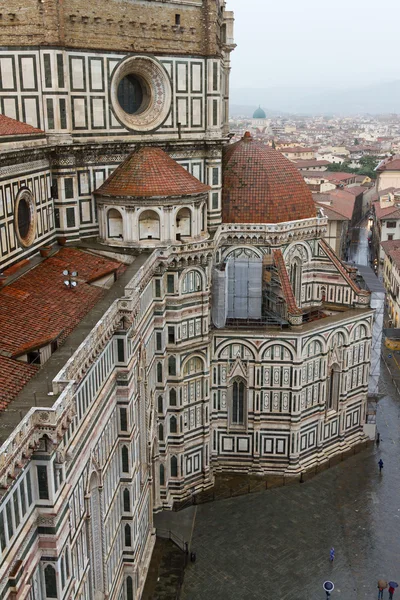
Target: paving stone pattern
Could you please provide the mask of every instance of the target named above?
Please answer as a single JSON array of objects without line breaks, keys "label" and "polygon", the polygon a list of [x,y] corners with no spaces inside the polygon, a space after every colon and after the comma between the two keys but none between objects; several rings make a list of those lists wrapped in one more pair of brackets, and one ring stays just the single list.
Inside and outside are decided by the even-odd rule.
[{"label": "paving stone pattern", "polygon": [[[326,598],[321,583],[329,578],[336,584],[331,598],[354,599],[377,598],[377,581],[380,577],[400,581],[400,401],[386,371],[383,375],[386,396],[379,401],[377,418],[382,440],[379,447],[372,446],[302,484],[274,489],[198,506],[191,548],[197,553],[197,561],[186,568],[181,600],[232,600],[247,599],[316,600]],[[337,555],[333,564],[329,563],[329,550],[333,544]],[[377,464],[380,457],[384,460],[384,469],[380,477]]]},{"label": "paving stone pattern", "polygon": [[182,582],[185,563],[185,558],[184,554],[172,541],[164,539],[157,538],[153,552],[151,562],[141,600],[174,600],[179,597],[179,590]]}]

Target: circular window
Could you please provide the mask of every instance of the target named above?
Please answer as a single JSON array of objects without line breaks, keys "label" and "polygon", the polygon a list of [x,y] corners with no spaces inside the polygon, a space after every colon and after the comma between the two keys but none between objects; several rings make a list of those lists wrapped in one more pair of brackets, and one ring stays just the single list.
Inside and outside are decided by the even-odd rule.
[{"label": "circular window", "polygon": [[169,77],[163,66],[153,58],[141,56],[134,56],[126,59],[118,65],[112,77],[111,86],[111,93],[112,103],[115,115],[126,128],[137,131],[151,131],[160,127],[167,117],[171,106],[171,87]]},{"label": "circular window", "polygon": [[30,247],[34,241],[36,232],[36,226],[37,216],[32,192],[28,189],[21,189],[16,197],[15,208],[15,214],[14,218],[16,234],[20,245],[24,247]]},{"label": "circular window", "polygon": [[144,79],[130,73],[121,80],[118,86],[117,96],[120,107],[128,114],[132,115],[141,113],[148,107],[151,95]]}]

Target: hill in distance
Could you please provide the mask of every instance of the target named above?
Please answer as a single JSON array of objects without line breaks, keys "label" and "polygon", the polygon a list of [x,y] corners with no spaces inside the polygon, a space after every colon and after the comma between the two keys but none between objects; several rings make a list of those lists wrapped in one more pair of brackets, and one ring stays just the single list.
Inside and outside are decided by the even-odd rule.
[{"label": "hill in distance", "polygon": [[[257,106],[261,105],[270,117],[287,114],[303,114],[307,115],[324,114],[354,115],[359,114],[383,114],[400,113],[400,80],[395,81],[372,84],[367,86],[348,89],[314,89],[298,87],[281,87],[250,89],[231,89],[231,115],[242,114],[250,117]],[[238,108],[243,110],[238,112]]]}]

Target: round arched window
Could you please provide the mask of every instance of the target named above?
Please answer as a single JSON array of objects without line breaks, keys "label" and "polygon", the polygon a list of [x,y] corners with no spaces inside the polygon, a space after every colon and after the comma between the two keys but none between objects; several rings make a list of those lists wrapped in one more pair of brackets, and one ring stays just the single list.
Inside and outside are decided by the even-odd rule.
[{"label": "round arched window", "polygon": [[14,218],[15,230],[19,244],[24,247],[28,247],[32,245],[34,241],[36,233],[37,214],[32,193],[29,189],[25,188],[19,191],[16,198]]},{"label": "round arched window", "polygon": [[133,74],[129,74],[122,78],[118,86],[117,96],[120,106],[127,114],[132,115],[138,114],[144,111],[148,107],[150,100],[150,90],[143,77]]},{"label": "round arched window", "polygon": [[125,59],[116,67],[111,80],[111,93],[112,105],[115,115],[126,128],[136,131],[149,131],[154,130],[161,126],[166,119],[171,109],[171,85],[169,76],[161,63],[153,58],[145,56],[132,56]]}]

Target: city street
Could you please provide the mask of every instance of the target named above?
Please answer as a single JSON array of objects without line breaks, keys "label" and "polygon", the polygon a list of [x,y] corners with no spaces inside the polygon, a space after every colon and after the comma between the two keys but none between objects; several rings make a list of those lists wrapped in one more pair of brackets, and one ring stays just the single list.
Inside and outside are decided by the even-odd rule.
[{"label": "city street", "polygon": [[[198,506],[192,542],[198,560],[187,567],[181,599],[186,600],[219,600],[260,599],[302,600],[326,598],[321,583],[329,578],[336,584],[331,598],[360,599],[377,598],[377,580],[382,577],[400,581],[400,498],[398,493],[400,482],[399,445],[400,439],[400,401],[383,366],[384,391],[388,394],[379,401],[377,418],[381,439],[380,448],[374,446],[328,470],[305,483]],[[333,565],[329,561],[329,549],[335,546],[336,556]],[[379,457],[384,461],[383,475],[379,475],[378,464]]]},{"label": "city street", "polygon": [[370,254],[370,250],[368,242],[368,220],[366,218],[361,222],[360,227],[355,227],[352,232],[352,236],[348,254],[349,262],[354,262],[356,265],[369,266]]}]

